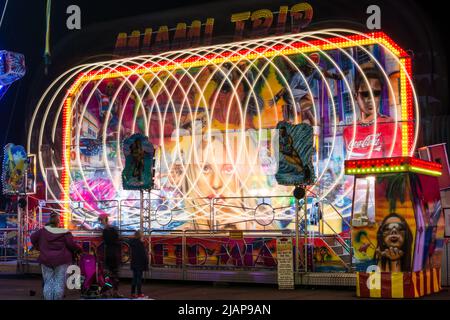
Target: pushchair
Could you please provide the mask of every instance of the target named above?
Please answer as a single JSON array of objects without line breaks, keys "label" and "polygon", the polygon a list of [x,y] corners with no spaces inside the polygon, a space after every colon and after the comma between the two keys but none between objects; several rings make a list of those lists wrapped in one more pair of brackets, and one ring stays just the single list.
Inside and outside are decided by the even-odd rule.
[{"label": "pushchair", "polygon": [[96,256],[92,254],[82,254],[80,258],[79,263],[81,275],[81,297],[87,299],[94,299],[99,298],[106,297],[109,290],[112,286],[111,282],[108,275],[105,275],[102,265],[98,261]]}]

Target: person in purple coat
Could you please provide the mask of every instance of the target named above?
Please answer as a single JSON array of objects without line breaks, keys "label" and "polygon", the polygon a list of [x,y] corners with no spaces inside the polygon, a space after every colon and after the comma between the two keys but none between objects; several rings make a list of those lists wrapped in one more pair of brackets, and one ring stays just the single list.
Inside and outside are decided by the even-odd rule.
[{"label": "person in purple coat", "polygon": [[31,236],[31,242],[34,248],[41,252],[37,260],[41,265],[44,285],[43,286],[43,294],[45,300],[58,300],[63,299],[66,282],[66,272],[69,265],[73,263],[74,254],[81,252],[81,247],[76,244],[71,233],[67,229],[59,228],[59,216],[56,214],[51,214],[49,222],[45,227],[35,232]]}]

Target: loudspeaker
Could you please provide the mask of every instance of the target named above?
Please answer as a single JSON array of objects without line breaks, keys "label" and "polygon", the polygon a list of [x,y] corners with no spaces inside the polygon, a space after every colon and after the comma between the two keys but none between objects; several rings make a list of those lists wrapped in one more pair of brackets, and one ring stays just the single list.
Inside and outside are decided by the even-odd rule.
[{"label": "loudspeaker", "polygon": [[300,186],[296,186],[293,192],[294,197],[298,200],[303,199],[305,195],[305,193],[306,193],[304,188]]}]

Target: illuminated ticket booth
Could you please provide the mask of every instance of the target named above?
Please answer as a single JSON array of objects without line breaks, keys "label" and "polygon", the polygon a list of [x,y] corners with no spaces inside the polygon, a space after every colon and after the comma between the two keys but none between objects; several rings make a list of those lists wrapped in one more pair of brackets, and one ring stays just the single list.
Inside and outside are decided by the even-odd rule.
[{"label": "illuminated ticket booth", "polygon": [[441,206],[438,179],[443,167],[439,164],[409,157],[395,157],[375,159],[350,161],[345,161],[346,173],[355,177],[353,197],[358,200],[353,202],[352,215],[352,237],[355,265],[357,272],[357,296],[376,298],[415,298],[441,291],[441,264],[444,233],[444,219]]}]

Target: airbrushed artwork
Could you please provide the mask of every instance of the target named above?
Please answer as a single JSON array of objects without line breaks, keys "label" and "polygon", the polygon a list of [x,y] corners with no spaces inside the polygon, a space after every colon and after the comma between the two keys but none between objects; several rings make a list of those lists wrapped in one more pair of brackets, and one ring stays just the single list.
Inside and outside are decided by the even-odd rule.
[{"label": "airbrushed artwork", "polygon": [[[381,32],[367,35],[351,35],[332,38],[325,36],[319,43],[309,42],[308,34],[264,39],[254,43],[240,43],[236,52],[229,46],[219,47],[222,58],[211,59],[216,53],[192,49],[191,55],[180,57],[172,53],[163,53],[164,59],[149,56],[145,65],[112,67],[105,65],[80,74],[69,90],[70,97],[65,101],[62,144],[68,147],[63,156],[62,183],[48,185],[48,198],[86,202],[84,213],[94,224],[95,218],[90,209],[97,208],[96,201],[112,200],[134,202],[125,220],[128,227],[136,226],[138,222],[139,193],[122,184],[121,173],[129,160],[120,147],[122,140],[134,134],[146,135],[155,149],[154,189],[151,193],[152,227],[167,229],[249,229],[292,228],[295,210],[292,194],[294,184],[309,184],[316,197],[311,203],[324,200],[335,208],[349,222],[352,197],[352,179],[344,175],[344,159],[408,154],[412,148],[414,116],[411,100],[402,100],[401,92],[407,96],[412,94],[405,75],[409,72],[405,53]],[[304,154],[291,153],[299,143],[297,133],[291,135],[291,126],[305,130],[301,135],[307,145]],[[258,204],[267,204],[271,209],[264,213],[270,218],[270,223],[261,225],[255,217]],[[346,228],[342,222],[330,217],[329,222],[338,233]],[[44,158],[41,167],[56,175],[50,159]],[[162,225],[157,222],[164,216],[170,216],[170,223]],[[282,170],[301,172],[289,178]],[[325,217],[332,213],[329,208],[322,211]],[[142,163],[139,159],[135,167],[137,174]],[[82,219],[76,212],[71,218]],[[290,134],[294,148],[289,147]]]},{"label": "airbrushed artwork", "polygon": [[4,148],[3,160],[2,173],[2,185],[4,194],[21,194],[25,193],[26,179],[26,175],[28,167],[27,154],[23,146],[17,146],[12,143],[8,143]]},{"label": "airbrushed artwork", "polygon": [[307,124],[292,125],[286,122],[281,122],[277,124],[277,128],[279,131],[279,165],[278,170],[275,176],[279,185],[308,185],[313,184],[315,177],[314,168],[312,163],[313,149],[313,130],[311,126]]},{"label": "airbrushed artwork", "polygon": [[123,145],[123,153],[125,157],[125,166],[122,173],[122,179],[123,189],[128,190],[138,190],[151,189],[153,183],[152,162],[153,164],[154,149],[153,145],[148,140],[148,138],[140,134],[135,134],[124,140]]},{"label": "airbrushed artwork", "polygon": [[[374,207],[372,212],[369,216],[369,223],[362,225],[354,225],[353,234],[353,242],[355,250],[356,265],[358,270],[365,271],[369,265],[377,265],[381,272],[402,272],[417,271],[439,267],[442,253],[444,230],[443,217],[438,187],[432,184],[433,177],[412,173],[391,173],[377,177],[373,184],[368,183],[369,188],[373,187],[371,201]],[[356,180],[367,180],[367,178],[359,178]]]},{"label": "airbrushed artwork", "polygon": [[354,263],[357,273],[357,295],[363,297],[390,298],[414,298],[440,291],[440,278],[442,258],[445,245],[444,235],[445,226],[438,180],[442,170],[441,164],[408,157],[397,157],[350,161],[346,161],[346,172],[355,175],[356,180],[354,193],[366,193],[365,201],[358,206],[353,206],[352,232],[352,240],[354,251]]},{"label": "airbrushed artwork", "polygon": [[26,72],[25,61],[25,56],[22,54],[4,50],[0,50],[0,100],[1,100],[11,84],[18,80],[24,76]]}]

